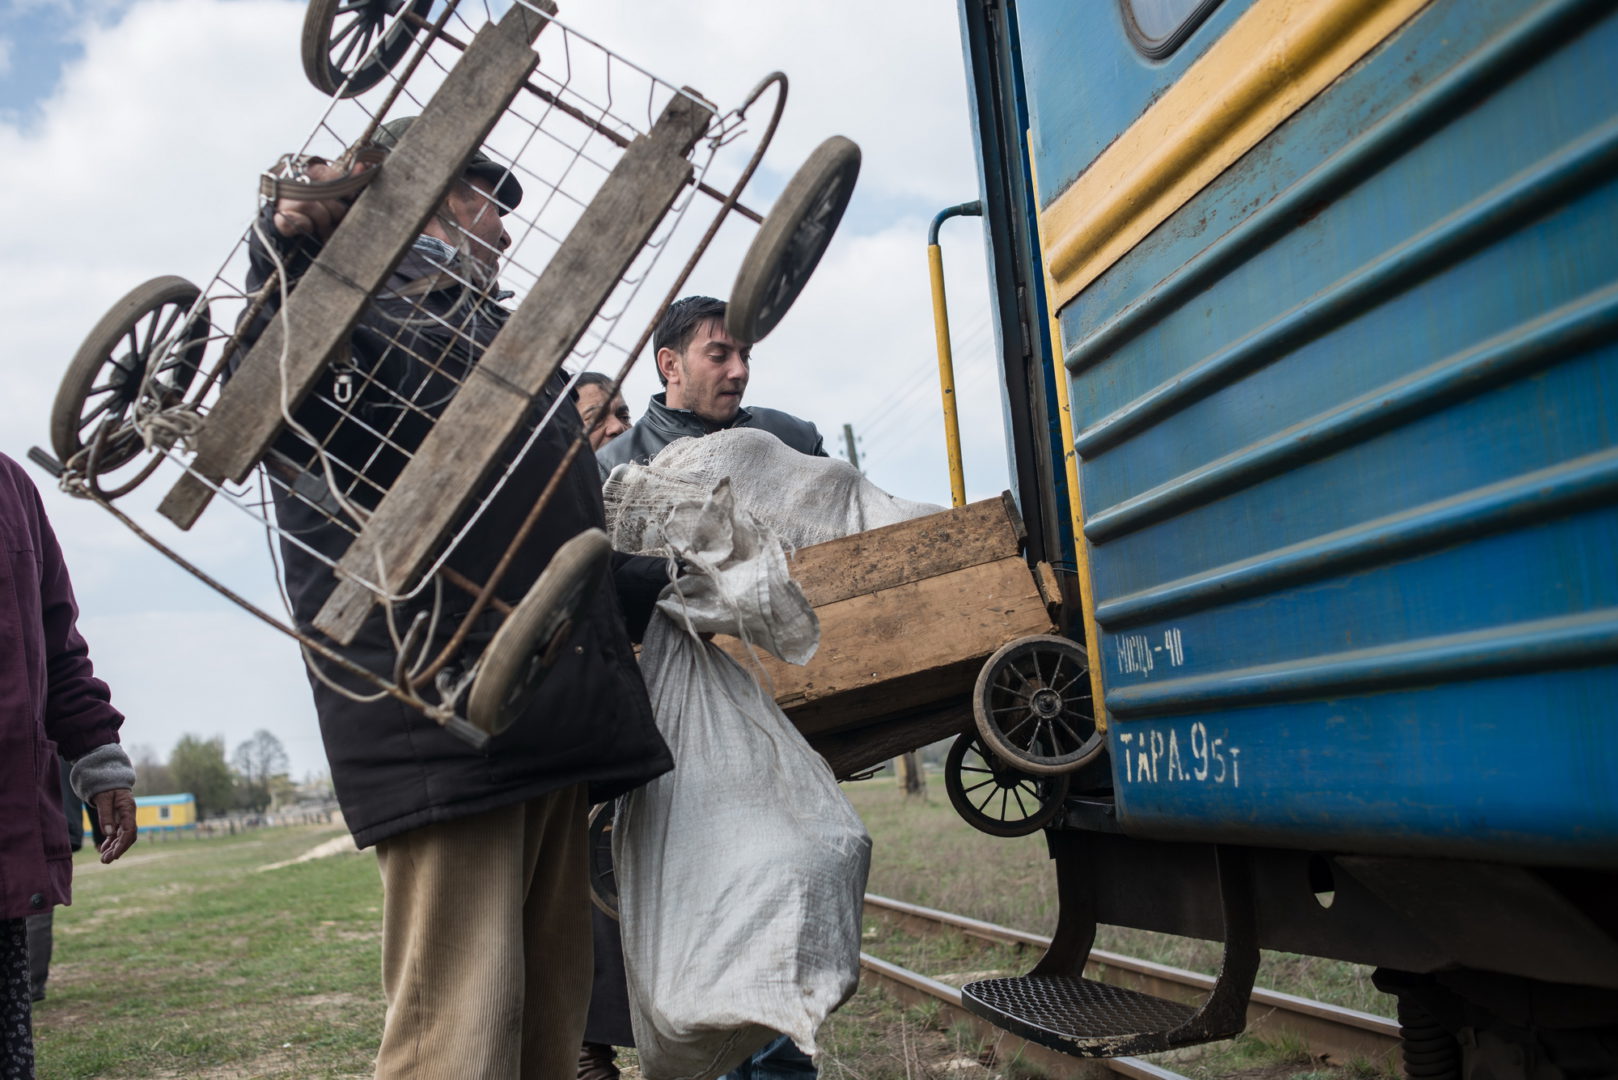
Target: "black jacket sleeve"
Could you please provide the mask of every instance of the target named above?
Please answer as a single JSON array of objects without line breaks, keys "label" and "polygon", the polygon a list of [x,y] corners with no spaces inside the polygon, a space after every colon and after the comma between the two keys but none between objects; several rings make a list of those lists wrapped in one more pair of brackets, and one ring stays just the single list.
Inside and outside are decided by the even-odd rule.
[{"label": "black jacket sleeve", "polygon": [[613,578],[629,636],[634,643],[640,643],[648,625],[658,597],[662,590],[670,581],[669,562],[666,558],[613,552],[612,557]]}]

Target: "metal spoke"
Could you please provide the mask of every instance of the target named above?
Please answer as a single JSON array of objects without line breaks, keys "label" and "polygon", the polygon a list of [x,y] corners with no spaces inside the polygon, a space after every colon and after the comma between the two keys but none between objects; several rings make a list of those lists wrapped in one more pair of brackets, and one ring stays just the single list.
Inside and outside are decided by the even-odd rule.
[{"label": "metal spoke", "polygon": [[1017,677],[1024,685],[1030,688],[1030,691],[1037,689],[1031,681],[1013,664],[1007,664],[1006,670]]},{"label": "metal spoke", "polygon": [[352,38],[345,47],[343,53],[334,64],[340,71],[344,69],[349,60],[358,47],[362,57],[368,53],[368,46],[370,38],[370,32],[368,27],[364,35]]},{"label": "metal spoke", "polygon": [[119,400],[115,397],[108,397],[92,411],[81,418],[79,429],[81,433],[95,419],[114,405]]},{"label": "metal spoke", "polygon": [[1022,796],[1021,785],[1019,785],[1010,789],[1018,805],[1021,818],[1025,820],[1032,816],[1023,802]]},{"label": "metal spoke", "polygon": [[1009,742],[1017,732],[1022,730],[1029,722],[1038,719],[1031,714],[1024,718],[1021,722],[1009,729],[1005,729],[1002,733],[1006,740]]},{"label": "metal spoke", "polygon": [[1078,683],[1084,682],[1087,683],[1088,669],[1081,667],[1071,679],[1059,688],[1053,687],[1052,689],[1059,693],[1064,694],[1071,687]]},{"label": "metal spoke", "polygon": [[[1005,682],[997,682],[993,688],[1020,700],[1027,701],[1031,699],[1034,689],[1031,685],[1027,691],[1019,690]],[[1020,679],[1022,674],[1017,673]],[[1026,685],[1027,680],[1023,679]]]},{"label": "metal spoke", "polygon": [[994,799],[995,791],[990,791],[982,802],[975,805],[975,809],[986,817],[991,816],[987,810],[987,806]]},{"label": "metal spoke", "polygon": [[154,335],[153,342],[160,343],[167,341],[175,323],[185,311],[177,304],[170,307],[169,314],[160,330]]},{"label": "metal spoke", "polygon": [[1075,751],[1081,747],[1085,740],[1079,736],[1067,723],[1058,717],[1054,722],[1060,725],[1063,731],[1065,731],[1072,741],[1074,746]]}]

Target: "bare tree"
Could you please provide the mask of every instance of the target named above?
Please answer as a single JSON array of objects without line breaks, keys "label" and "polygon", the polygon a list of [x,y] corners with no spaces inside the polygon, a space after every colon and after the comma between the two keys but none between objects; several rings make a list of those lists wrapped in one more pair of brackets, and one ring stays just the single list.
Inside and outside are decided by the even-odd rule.
[{"label": "bare tree", "polygon": [[236,771],[241,789],[241,801],[248,808],[260,814],[269,806],[271,799],[271,779],[289,772],[289,760],[281,741],[266,729],[259,729],[252,737],[238,746],[233,754],[232,763]]},{"label": "bare tree", "polygon": [[136,793],[142,795],[150,795],[179,793],[182,789],[174,778],[167,761],[159,757],[150,745],[138,744],[127,748],[136,772]]}]

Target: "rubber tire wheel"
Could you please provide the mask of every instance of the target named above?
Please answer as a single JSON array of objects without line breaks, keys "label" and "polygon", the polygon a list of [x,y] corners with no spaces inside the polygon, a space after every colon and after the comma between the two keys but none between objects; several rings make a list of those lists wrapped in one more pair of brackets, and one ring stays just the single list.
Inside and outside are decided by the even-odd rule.
[{"label": "rubber tire wheel", "polygon": [[612,850],[612,833],[615,817],[615,802],[605,802],[592,807],[588,818],[587,841],[590,897],[595,906],[614,921],[619,918],[619,901]]},{"label": "rubber tire wheel", "polygon": [[[310,0],[303,26],[301,46],[303,68],[307,78],[315,88],[328,96],[349,98],[359,95],[379,83],[406,54],[416,35],[416,28],[405,16],[406,0]],[[355,38],[337,65],[331,61],[331,52],[337,43],[331,38],[338,14],[356,14],[355,23],[364,23],[351,34]],[[378,32],[382,34],[382,46],[371,59],[347,72],[340,65],[358,55],[362,60],[371,51]],[[424,20],[431,9],[433,0],[408,0],[408,10]]]},{"label": "rubber tire wheel", "polygon": [[544,655],[551,649],[553,637],[577,614],[585,599],[601,585],[612,549],[604,531],[592,528],[563,543],[523,599],[500,625],[481,658],[481,669],[471,689],[467,709],[467,721],[494,736],[504,731],[524,712],[545,676]]},{"label": "rubber tire wheel", "polygon": [[[1064,775],[1036,777],[1009,766],[994,757],[985,747],[976,732],[966,732],[957,737],[946,757],[944,773],[946,792],[957,813],[976,829],[994,836],[1013,837],[1028,835],[1048,825],[1061,811],[1070,787],[1070,776]],[[987,813],[985,807],[994,800],[995,792],[991,792],[981,808],[970,799],[974,790],[989,783],[996,783],[998,791],[1019,791],[1035,803],[1036,810],[1019,818],[997,817]],[[989,779],[966,785],[964,774],[969,768],[976,774],[987,775]],[[985,767],[968,766],[966,756],[970,752],[976,754]],[[1007,794],[1002,801],[1008,810],[1014,796]],[[1017,799],[1019,809],[1025,809]]]},{"label": "rubber tire wheel", "polygon": [[742,262],[728,305],[725,322],[727,332],[739,341],[753,343],[763,340],[777,325],[803,289],[828,246],[845,211],[860,170],[861,152],[857,144],[843,136],[833,136],[817,147],[787,185],[759,229]]},{"label": "rubber tire wheel", "polygon": [[[53,404],[50,422],[51,443],[58,460],[65,464],[87,446],[80,435],[85,425],[84,412],[93,391],[116,373],[124,382],[113,399],[117,404],[105,414],[122,420],[136,400],[152,359],[148,352],[160,328],[167,334],[199,298],[201,289],[183,278],[170,275],[149,280],[120,298],[89,332],[69,364]],[[185,341],[159,368],[173,373],[164,404],[176,403],[188,389],[200,365],[210,327],[205,307],[186,331]],[[127,424],[109,435],[97,469],[105,474],[131,461],[143,451],[145,445],[132,426]],[[171,306],[177,310],[165,326],[149,326],[145,345],[137,343],[133,368],[116,364],[114,354],[144,320]]]},{"label": "rubber tire wheel", "polygon": [[[985,663],[976,681],[972,700],[977,731],[990,751],[1023,772],[1047,776],[1069,773],[1092,761],[1105,747],[1105,735],[1096,728],[1086,652],[1080,645],[1065,637],[1039,635],[1017,639],[1001,647]],[[1067,686],[1079,685],[1083,692],[1076,697],[1089,708],[1072,708],[1073,699],[1054,689],[1043,687],[1061,703],[1050,700],[1051,719],[1061,719],[1069,737],[1056,753],[1039,753],[1032,748],[1033,737],[1024,746],[1012,737],[1027,719],[1039,719],[1031,701],[1027,715],[1011,717],[1016,722],[1008,726],[1004,721],[1004,710],[1016,707],[1005,703],[1004,695],[997,699],[994,692],[1009,689],[997,680],[1004,671],[1016,670],[1016,661],[1029,652],[1035,652],[1035,678],[1044,681],[1039,655],[1052,656],[1051,682],[1062,669],[1063,662],[1077,667]]]}]

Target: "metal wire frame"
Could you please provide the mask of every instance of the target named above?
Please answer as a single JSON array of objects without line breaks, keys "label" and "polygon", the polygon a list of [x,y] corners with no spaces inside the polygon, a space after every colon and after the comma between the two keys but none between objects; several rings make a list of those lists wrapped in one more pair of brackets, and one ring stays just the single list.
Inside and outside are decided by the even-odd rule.
[{"label": "metal wire frame", "polygon": [[[309,450],[330,455],[334,434],[346,423],[372,441],[365,460],[338,463],[344,482],[340,500],[360,512],[334,510],[306,483],[301,488],[295,463],[273,453],[265,463],[264,478],[285,497],[304,504],[353,537],[360,533],[365,507],[378,501],[386,489],[372,477],[381,458],[388,454],[408,458],[409,450],[399,431],[408,418],[430,419],[437,401],[420,397],[436,385],[447,401],[475,364],[454,371],[447,355],[455,343],[469,338],[467,323],[494,295],[494,280],[477,280],[462,266],[445,265],[443,272],[465,300],[444,311],[417,302],[384,339],[388,347],[378,356],[404,355],[421,368],[415,385],[393,386],[376,369],[351,371],[355,390],[342,401],[322,390],[311,396],[299,411],[328,409],[336,419],[322,435],[307,441]],[[78,462],[77,482],[147,542],[246,610],[300,641],[304,648],[448,724],[453,700],[432,704],[420,694],[458,652],[473,621],[484,608],[509,609],[494,594],[516,551],[553,497],[559,479],[586,443],[588,431],[575,440],[490,579],[479,585],[453,572],[443,563],[568,396],[557,396],[505,473],[495,479],[487,495],[438,560],[407,594],[383,600],[409,599],[430,582],[441,579],[475,596],[474,608],[431,664],[416,663],[414,677],[405,670],[408,648],[402,645],[393,685],[347,662],[318,640],[297,631],[290,617],[282,624],[190,564],[111,506],[111,499],[134,487],[166,459],[185,464],[185,438],[157,439],[154,453],[134,481],[110,491],[100,488],[95,458],[106,444],[103,430],[87,450],[89,462]],[[243,330],[273,310],[280,282],[273,277],[254,293],[230,283],[241,276],[228,271],[246,255],[246,237],[231,252],[212,284],[170,337],[176,342],[195,318],[216,317],[206,346],[222,341],[225,347],[185,406],[195,416],[206,416],[207,402],[233,356],[242,350]],[[708,151],[691,191],[714,193],[702,179],[720,148],[737,137],[747,110],[770,84],[779,89],[767,130],[732,190],[723,194],[715,217],[613,381],[620,384],[649,340],[652,328],[680,289],[757,168],[778,124],[785,97],[785,78],[777,76],[760,84],[742,108],[714,123],[707,141]],[[651,256],[612,295],[628,290],[621,303],[604,305],[605,327],[592,326],[593,355],[613,341],[612,330],[691,204],[689,195],[682,198],[648,248]],[[530,130],[508,163],[528,180],[535,176],[519,160],[539,135],[557,141],[544,120],[556,113],[579,123],[579,109],[556,92],[533,95],[547,106],[539,118],[521,117]],[[300,536],[280,526],[261,501],[258,506],[228,485],[215,485],[216,491],[285,541],[329,562]],[[560,184],[583,162],[606,175],[607,165],[589,158],[581,145],[559,172],[556,184],[540,180],[531,189],[541,196],[541,211],[558,199],[580,201]],[[376,423],[344,407],[364,393],[395,407],[390,422]],[[436,354],[416,348],[414,332],[425,326],[444,334],[447,345]],[[613,106],[610,101],[585,123],[594,134],[603,134]],[[418,102],[402,80],[388,90],[387,103]],[[558,245],[562,239],[534,221],[527,221],[524,236],[538,234]],[[306,152],[322,132],[334,137],[331,108],[305,147]],[[424,43],[404,71],[407,78],[429,55]],[[384,113],[369,113],[364,130],[373,132]],[[229,331],[222,313],[235,310],[238,315]],[[439,24],[455,13],[452,5],[440,17]],[[655,103],[648,97],[648,127]],[[572,50],[564,50],[570,70],[573,64]],[[608,139],[617,148],[629,140]]]}]

